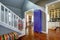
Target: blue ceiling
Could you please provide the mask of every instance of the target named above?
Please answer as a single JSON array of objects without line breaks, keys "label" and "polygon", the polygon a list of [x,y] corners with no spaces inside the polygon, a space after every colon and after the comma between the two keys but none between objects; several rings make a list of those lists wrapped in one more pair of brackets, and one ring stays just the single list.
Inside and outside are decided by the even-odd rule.
[{"label": "blue ceiling", "polygon": [[12,6],[18,8],[22,8],[22,7],[24,4],[25,0],[0,0],[0,1],[6,5]]}]

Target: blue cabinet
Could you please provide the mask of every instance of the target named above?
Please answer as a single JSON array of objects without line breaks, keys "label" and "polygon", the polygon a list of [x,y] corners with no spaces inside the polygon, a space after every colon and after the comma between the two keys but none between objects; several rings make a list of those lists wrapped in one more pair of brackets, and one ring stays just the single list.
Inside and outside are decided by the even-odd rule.
[{"label": "blue cabinet", "polygon": [[34,10],[34,32],[41,32],[42,30],[42,11],[40,10]]}]

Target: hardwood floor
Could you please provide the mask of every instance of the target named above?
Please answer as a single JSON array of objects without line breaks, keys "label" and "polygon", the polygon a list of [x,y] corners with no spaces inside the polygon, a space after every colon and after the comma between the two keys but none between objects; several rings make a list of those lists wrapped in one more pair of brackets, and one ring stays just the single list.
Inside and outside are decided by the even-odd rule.
[{"label": "hardwood floor", "polygon": [[17,40],[46,40],[46,34],[42,33],[34,32],[33,27],[34,26],[29,25],[29,27],[28,25],[26,29],[28,30],[28,32],[26,31],[26,35],[22,37],[21,37]]},{"label": "hardwood floor", "polygon": [[[55,30],[51,30],[50,28],[48,32],[48,37],[47,36],[46,34],[43,33],[34,32],[34,35],[32,35],[30,36],[30,35],[25,35],[26,36],[20,37],[18,40],[60,40],[60,29],[59,28]],[[48,39],[47,39],[48,38]]]},{"label": "hardwood floor", "polygon": [[43,33],[39,33],[35,32],[34,35],[35,38],[38,38],[38,40],[40,39],[41,40],[47,40],[47,35]]},{"label": "hardwood floor", "polygon": [[46,34],[42,33],[34,32],[34,35],[30,36],[31,35],[26,35],[22,37],[21,37],[17,40],[48,40],[46,38]]},{"label": "hardwood floor", "polygon": [[49,40],[60,40],[60,28],[55,29],[57,30],[53,30],[49,29],[48,34],[48,36]]}]

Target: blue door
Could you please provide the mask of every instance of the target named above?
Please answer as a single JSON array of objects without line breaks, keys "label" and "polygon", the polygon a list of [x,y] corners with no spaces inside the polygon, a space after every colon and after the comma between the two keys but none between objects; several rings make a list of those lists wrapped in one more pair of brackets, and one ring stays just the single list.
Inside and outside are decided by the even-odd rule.
[{"label": "blue door", "polygon": [[34,13],[34,32],[41,32],[42,30],[42,11],[40,10],[35,10]]}]

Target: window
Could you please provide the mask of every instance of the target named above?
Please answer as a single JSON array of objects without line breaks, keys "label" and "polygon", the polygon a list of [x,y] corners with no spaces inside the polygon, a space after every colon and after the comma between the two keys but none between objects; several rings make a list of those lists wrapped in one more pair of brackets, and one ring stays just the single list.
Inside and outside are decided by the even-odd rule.
[{"label": "window", "polygon": [[8,11],[9,10],[5,9],[5,23],[7,23],[7,19],[8,15],[7,17]]},{"label": "window", "polygon": [[18,28],[17,27],[17,18],[18,18],[15,14],[14,17],[14,27]]},{"label": "window", "polygon": [[1,21],[4,22],[4,8],[5,7],[1,6]]},{"label": "window", "polygon": [[8,16],[8,21],[9,25],[13,26],[13,16],[12,12],[9,11]]},{"label": "window", "polygon": [[18,22],[18,29],[21,30],[23,29],[23,24],[22,20],[19,19]]}]

